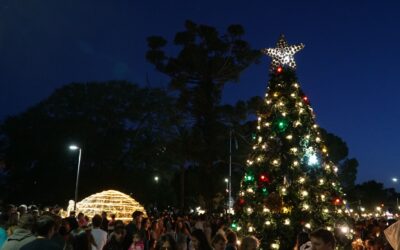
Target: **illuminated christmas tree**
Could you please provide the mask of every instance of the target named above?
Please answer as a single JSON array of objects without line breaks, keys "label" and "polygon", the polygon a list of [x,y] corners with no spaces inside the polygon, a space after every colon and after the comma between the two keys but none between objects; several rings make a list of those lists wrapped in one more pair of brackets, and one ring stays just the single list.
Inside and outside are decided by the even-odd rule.
[{"label": "illuminated christmas tree", "polygon": [[294,54],[304,48],[303,44],[289,46],[282,35],[275,48],[265,49],[261,52],[273,58],[270,69],[270,79],[263,108],[259,111],[257,131],[254,137],[253,151],[246,163],[245,175],[241,183],[241,189],[235,205],[236,219],[231,227],[241,235],[255,235],[262,241],[262,249],[293,249],[298,232],[324,228],[333,231],[340,228],[342,232],[347,233],[348,210],[346,208],[337,174],[338,169],[329,159],[328,150],[322,141],[318,126],[315,122],[315,117],[307,97],[301,89],[296,77],[295,68]]}]

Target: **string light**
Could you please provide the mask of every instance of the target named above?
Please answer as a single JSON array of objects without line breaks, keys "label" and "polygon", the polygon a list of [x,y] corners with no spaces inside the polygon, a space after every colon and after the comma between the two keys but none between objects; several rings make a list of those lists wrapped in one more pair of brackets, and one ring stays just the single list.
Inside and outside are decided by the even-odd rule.
[{"label": "string light", "polygon": [[272,249],[279,249],[279,244],[277,243],[272,243],[271,246]]},{"label": "string light", "polygon": [[304,190],[302,192],[301,190],[301,195],[304,197],[308,196],[308,192]]},{"label": "string light", "polygon": [[248,188],[246,191],[249,193],[254,193],[254,190],[252,188]]}]

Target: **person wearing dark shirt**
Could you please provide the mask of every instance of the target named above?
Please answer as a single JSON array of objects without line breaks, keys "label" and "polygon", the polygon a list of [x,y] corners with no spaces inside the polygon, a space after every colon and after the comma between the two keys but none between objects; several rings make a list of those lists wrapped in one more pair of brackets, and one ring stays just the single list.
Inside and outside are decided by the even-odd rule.
[{"label": "person wearing dark shirt", "polygon": [[45,215],[39,217],[36,223],[36,225],[37,239],[27,244],[20,249],[23,250],[45,250],[43,249],[50,250],[62,250],[62,247],[61,247],[51,240],[50,240],[54,234],[55,232],[55,222],[53,218],[49,216]]}]

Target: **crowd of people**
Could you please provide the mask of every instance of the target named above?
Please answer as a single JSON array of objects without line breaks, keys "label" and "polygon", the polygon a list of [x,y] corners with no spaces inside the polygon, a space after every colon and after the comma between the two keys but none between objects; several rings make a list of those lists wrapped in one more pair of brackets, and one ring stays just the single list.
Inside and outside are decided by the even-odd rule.
[{"label": "crowd of people", "polygon": [[[152,217],[145,217],[142,212],[137,211],[132,214],[132,221],[125,223],[120,220],[116,220],[115,215],[104,213],[89,218],[81,213],[76,215],[73,211],[68,217],[63,218],[59,215],[60,211],[56,208],[40,211],[34,206],[29,207],[22,205],[18,207],[10,205],[2,211],[0,218],[0,250],[37,250],[55,249],[70,250],[206,250],[254,250],[259,249],[259,240],[253,236],[244,237],[239,242],[236,233],[230,229],[230,218],[217,216],[190,216],[165,213]],[[351,248],[358,250],[385,250],[392,249],[384,236],[384,231],[392,221],[371,219],[357,222],[355,226],[354,240]],[[329,230],[319,229],[310,233],[299,233],[294,250],[335,250],[336,243],[335,238]]]}]

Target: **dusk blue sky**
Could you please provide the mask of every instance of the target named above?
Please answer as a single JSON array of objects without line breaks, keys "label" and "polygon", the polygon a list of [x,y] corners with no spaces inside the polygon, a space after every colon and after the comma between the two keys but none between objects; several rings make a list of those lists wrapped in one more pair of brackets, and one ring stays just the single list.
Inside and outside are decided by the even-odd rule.
[{"label": "dusk blue sky", "polygon": [[[147,75],[151,86],[166,86],[168,79],[155,71],[153,66],[145,61],[146,37],[153,35],[161,35],[171,40],[176,32],[183,30],[184,21],[189,19],[197,23],[212,25],[222,31],[230,24],[242,24],[246,30],[245,39],[255,48],[274,47],[280,33],[284,33],[290,44],[303,43],[307,46],[295,56],[299,81],[317,115],[317,124],[347,141],[351,156],[359,160],[358,182],[375,179],[392,188],[391,177],[400,175],[400,136],[397,130],[400,119],[399,77],[400,35],[400,3],[394,0],[380,1],[327,1],[320,0],[298,1],[239,1],[207,0],[197,1],[173,0],[144,1],[130,0],[0,0],[0,119],[17,114],[47,97],[56,89],[71,82],[100,81],[124,79],[140,84],[145,84]],[[269,59],[265,56],[260,64],[251,66],[242,76],[238,83],[228,84],[224,92],[224,102],[233,103],[240,99],[244,100],[256,95],[263,96],[267,87]]]}]

